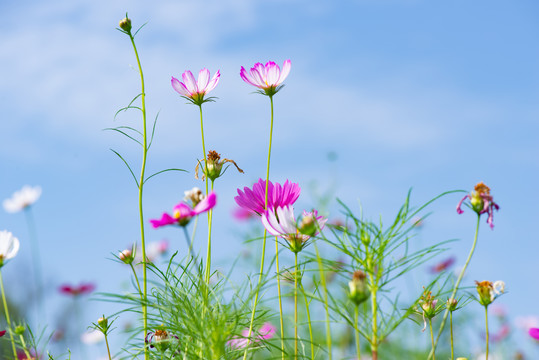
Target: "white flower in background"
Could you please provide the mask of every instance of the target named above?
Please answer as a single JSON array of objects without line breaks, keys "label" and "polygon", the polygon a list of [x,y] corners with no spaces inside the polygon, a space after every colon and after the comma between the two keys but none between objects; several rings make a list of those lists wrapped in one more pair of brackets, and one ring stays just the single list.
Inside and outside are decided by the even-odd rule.
[{"label": "white flower in background", "polygon": [[[151,242],[146,245],[146,256],[149,262],[153,262],[159,258],[162,255],[168,251],[169,246],[168,241],[164,240],[157,241]],[[135,253],[136,253],[134,260],[134,264],[138,264],[142,262],[142,251],[137,249]]]},{"label": "white flower in background", "polygon": [[515,318],[515,326],[523,330],[527,331],[531,328],[539,328],[539,317],[537,316],[532,315],[528,316],[519,316]]},{"label": "white flower in background", "polygon": [[486,357],[486,353],[481,353],[474,359],[479,360],[499,360],[503,359],[497,354],[489,354],[489,355],[488,359]]},{"label": "white flower in background", "polygon": [[103,334],[101,331],[97,330],[93,330],[86,332],[81,335],[81,340],[84,344],[89,345],[91,345],[99,343],[105,339]]},{"label": "white flower in background", "polygon": [[4,265],[6,261],[16,256],[19,250],[19,240],[9,231],[4,230],[0,232],[0,268]]},{"label": "white flower in background", "polygon": [[20,190],[15,192],[12,197],[7,199],[3,201],[3,206],[6,212],[11,213],[15,213],[20,211],[30,206],[38,200],[41,195],[42,190],[40,186],[33,187],[26,185]]}]

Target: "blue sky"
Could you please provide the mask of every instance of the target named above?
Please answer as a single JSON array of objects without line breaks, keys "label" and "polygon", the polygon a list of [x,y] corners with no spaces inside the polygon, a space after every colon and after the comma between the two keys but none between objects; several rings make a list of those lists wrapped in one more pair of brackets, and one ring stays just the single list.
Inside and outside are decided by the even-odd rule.
[{"label": "blue sky", "polygon": [[[230,219],[236,187],[249,186],[265,173],[269,102],[240,80],[239,69],[258,62],[292,60],[292,70],[283,89],[276,97],[272,180],[292,179],[305,188],[299,206],[312,207],[306,185],[314,180],[353,207],[360,198],[366,215],[392,217],[410,187],[417,205],[444,191],[455,189],[469,190],[480,180],[489,185],[502,210],[495,214],[495,231],[482,224],[480,241],[467,279],[505,280],[509,293],[501,299],[512,316],[538,314],[535,274],[539,249],[535,227],[539,157],[538,134],[539,56],[539,5],[533,1],[455,1],[451,2],[413,1],[281,1],[263,2],[240,0],[134,2],[78,1],[46,1],[0,2],[0,52],[2,120],[0,124],[0,198],[6,198],[26,184],[43,186],[43,195],[34,209],[52,302],[61,302],[54,289],[62,282],[96,281],[101,291],[112,291],[122,280],[107,276],[124,270],[108,259],[110,253],[126,247],[138,238],[136,190],[126,169],[108,148],[119,150],[138,168],[140,160],[139,149],[119,136],[101,129],[122,124],[139,125],[135,112],[113,120],[114,113],[140,91],[135,61],[128,39],[114,28],[127,10],[135,27],[149,22],[136,38],[147,82],[149,116],[160,113],[155,142],[149,157],[149,172],[169,167],[186,168],[190,174],[166,174],[147,183],[144,212],[148,218],[156,217],[182,199],[183,191],[199,184],[192,175],[201,151],[197,108],[186,104],[170,87],[170,76],[179,77],[184,70],[221,69],[221,81],[212,94],[220,99],[205,106],[206,146],[237,162],[246,175],[231,170],[216,184],[220,202],[215,214],[216,261],[223,267],[242,245],[235,233],[244,226]],[[433,216],[425,226],[423,238],[433,242],[451,238],[461,239],[449,252],[463,262],[473,237],[474,215],[456,215],[457,195],[436,202]],[[24,273],[30,252],[23,216],[0,212],[0,228],[12,231],[22,242],[21,255],[4,271],[8,288],[16,288],[17,275],[9,271]],[[150,240],[170,239],[172,248],[183,250],[183,240],[175,230],[147,230]],[[95,302],[87,309],[89,320],[102,313]],[[328,162],[329,152],[337,154],[336,162]],[[330,216],[340,211],[333,205]]]}]

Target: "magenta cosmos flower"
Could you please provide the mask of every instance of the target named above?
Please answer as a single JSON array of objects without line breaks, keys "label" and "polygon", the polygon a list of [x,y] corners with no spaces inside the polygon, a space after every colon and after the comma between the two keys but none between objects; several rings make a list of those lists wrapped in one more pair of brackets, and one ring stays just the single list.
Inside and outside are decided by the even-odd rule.
[{"label": "magenta cosmos flower", "polygon": [[62,294],[74,296],[89,294],[94,291],[94,290],[96,286],[92,283],[81,283],[81,284],[77,286],[73,286],[66,284],[60,286],[59,290]]},{"label": "magenta cosmos flower", "polygon": [[286,60],[283,64],[282,71],[275,62],[271,61],[267,62],[265,66],[261,63],[257,63],[251,68],[249,72],[242,66],[240,71],[240,75],[243,80],[251,85],[252,85],[262,90],[259,92],[265,95],[272,96],[282,88],[282,82],[285,80],[289,73],[291,68],[291,60]]},{"label": "magenta cosmos flower", "polygon": [[466,199],[469,199],[471,208],[479,215],[486,213],[488,214],[487,222],[493,230],[494,226],[493,221],[493,214],[494,210],[499,210],[499,206],[495,203],[494,203],[492,195],[490,195],[490,188],[481,182],[474,187],[474,191],[470,194],[461,199],[457,206],[457,213],[462,214],[464,210],[461,209],[462,205]]},{"label": "magenta cosmos flower", "polygon": [[182,202],[177,205],[173,208],[173,212],[172,216],[167,213],[163,213],[161,219],[154,219],[150,220],[150,222],[154,228],[157,228],[168,225],[173,225],[186,226],[193,217],[209,210],[213,208],[216,204],[216,195],[213,191],[210,194],[197,204],[194,208]]},{"label": "magenta cosmos flower", "polygon": [[[253,336],[251,340],[251,344],[256,344],[264,340],[271,339],[274,335],[276,331],[275,327],[270,323],[266,321],[258,330],[253,331]],[[247,328],[242,331],[241,337],[234,337],[226,343],[233,349],[244,349],[248,345],[248,341],[249,329]]]},{"label": "magenta cosmos flower", "polygon": [[[266,181],[259,178],[259,181],[253,185],[252,189],[245,186],[243,192],[239,189],[237,189],[238,195],[234,199],[240,207],[250,212],[260,216],[265,212],[266,206]],[[301,189],[297,183],[292,183],[287,179],[283,185],[277,183],[273,184],[270,180],[268,183],[268,209],[274,209],[278,207],[284,207],[293,204],[299,197]]]},{"label": "magenta cosmos flower", "polygon": [[530,328],[529,331],[529,335],[533,338],[537,340],[539,340],[539,328]]},{"label": "magenta cosmos flower", "polygon": [[187,70],[182,75],[182,82],[172,76],[171,82],[173,89],[185,98],[194,104],[200,106],[203,102],[212,101],[212,98],[204,98],[206,94],[215,88],[219,82],[220,74],[219,69],[210,80],[210,73],[208,69],[205,68],[199,71],[198,81],[196,81],[191,71]]},{"label": "magenta cosmos flower", "polygon": [[292,206],[286,206],[284,207],[278,207],[274,210],[267,210],[262,216],[262,222],[267,231],[273,235],[278,236],[288,241],[291,250],[296,253],[302,250],[306,243],[312,236],[316,236],[326,223],[327,219],[318,215],[318,211],[314,210],[310,212],[303,211],[303,217],[299,224],[296,220],[294,214],[294,210]]}]

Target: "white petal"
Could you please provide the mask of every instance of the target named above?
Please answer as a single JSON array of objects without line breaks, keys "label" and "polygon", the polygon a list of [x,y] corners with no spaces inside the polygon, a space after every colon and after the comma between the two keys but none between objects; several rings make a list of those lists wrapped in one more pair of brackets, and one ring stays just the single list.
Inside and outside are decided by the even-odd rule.
[{"label": "white petal", "polygon": [[199,74],[197,84],[198,90],[201,92],[205,92],[206,87],[208,84],[210,76],[210,73],[208,69],[204,68],[199,72]]},{"label": "white petal", "polygon": [[283,65],[283,66],[277,85],[281,84],[286,78],[288,75],[291,69],[291,62],[290,60],[286,60]]}]

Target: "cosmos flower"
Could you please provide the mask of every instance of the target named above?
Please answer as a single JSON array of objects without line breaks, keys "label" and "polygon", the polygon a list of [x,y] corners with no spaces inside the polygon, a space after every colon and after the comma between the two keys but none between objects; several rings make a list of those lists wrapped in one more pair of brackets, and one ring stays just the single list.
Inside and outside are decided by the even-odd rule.
[{"label": "cosmos flower", "polygon": [[15,213],[25,209],[33,204],[38,200],[41,195],[42,190],[40,186],[33,187],[26,185],[20,190],[15,192],[12,197],[3,201],[3,206],[6,212],[11,213]]},{"label": "cosmos flower", "polygon": [[163,226],[172,225],[186,226],[193,217],[209,210],[213,208],[216,204],[216,195],[213,191],[195,206],[194,208],[187,204],[182,202],[177,205],[173,208],[173,214],[172,216],[167,213],[163,213],[161,219],[153,219],[149,221],[155,229]]},{"label": "cosmos flower", "polygon": [[[164,329],[161,328],[154,331],[147,332],[145,339],[145,343],[148,344],[150,348],[156,348],[158,351],[163,352],[167,350],[171,345],[176,344],[177,348],[178,337],[169,333]],[[176,353],[180,353],[177,350]]]},{"label": "cosmos flower", "polygon": [[529,335],[533,338],[537,340],[539,340],[539,328],[530,328],[529,331]]},{"label": "cosmos flower", "polygon": [[83,344],[90,345],[96,344],[102,342],[105,338],[101,330],[91,330],[82,334],[80,338]]},{"label": "cosmos flower", "polygon": [[76,297],[77,296],[89,294],[94,291],[96,287],[95,284],[91,283],[81,283],[80,285],[76,286],[72,286],[68,284],[63,284],[65,285],[60,286],[59,290],[62,294],[69,295]]},{"label": "cosmos flower", "polygon": [[[260,216],[265,212],[266,196],[266,181],[259,178],[259,181],[253,185],[252,189],[244,187],[243,193],[240,189],[236,189],[238,194],[234,199],[238,205],[248,211]],[[300,195],[301,189],[298,184],[286,180],[284,184],[268,182],[268,209],[274,209],[278,207],[285,207],[294,204]]]},{"label": "cosmos flower", "polygon": [[450,257],[445,260],[435,265],[430,268],[430,272],[435,274],[446,270],[454,264],[456,260],[455,257]]},{"label": "cosmos flower", "polygon": [[493,221],[493,214],[494,210],[499,210],[499,206],[495,203],[494,203],[492,195],[490,195],[490,188],[480,181],[475,187],[471,194],[469,194],[462,198],[458,204],[456,209],[458,214],[462,214],[464,212],[461,208],[465,200],[469,198],[471,208],[479,215],[486,213],[488,214],[487,222],[490,226],[492,230],[494,226]]},{"label": "cosmos flower", "polygon": [[291,251],[296,253],[301,251],[311,237],[316,236],[326,223],[327,219],[319,215],[315,209],[311,212],[303,212],[303,218],[299,225],[296,221],[293,208],[291,205],[283,207],[278,207],[274,210],[267,210],[262,216],[262,222],[267,231],[273,235],[278,236],[288,241]]},{"label": "cosmos flower", "polygon": [[495,299],[495,298],[504,293],[505,289],[505,283],[502,281],[497,281],[493,283],[489,281],[480,281],[482,282],[475,281],[477,291],[479,295],[479,303],[484,306],[490,305]]},{"label": "cosmos flower", "polygon": [[271,61],[267,62],[265,66],[261,63],[257,63],[251,68],[249,72],[242,66],[240,71],[240,75],[243,80],[249,84],[261,89],[260,93],[265,95],[272,96],[280,90],[283,85],[281,85],[288,75],[291,68],[291,60],[286,60],[283,64],[282,71],[275,62]]},{"label": "cosmos flower", "polygon": [[173,89],[185,98],[194,104],[200,106],[202,103],[213,100],[210,98],[204,98],[206,94],[213,90],[219,82],[220,74],[219,69],[214,75],[210,81],[210,73],[208,69],[204,68],[199,72],[198,81],[196,81],[191,71],[187,70],[182,75],[183,82],[181,82],[172,76],[171,82]]},{"label": "cosmos flower", "polygon": [[[257,331],[253,331],[252,338],[250,342],[251,344],[255,344],[265,340],[271,339],[274,335],[276,331],[275,327],[271,323],[265,322]],[[226,343],[233,349],[243,349],[247,346],[248,342],[249,329],[247,328],[242,331],[241,337],[234,337]]]},{"label": "cosmos flower", "polygon": [[11,232],[4,230],[0,232],[0,268],[9,260],[16,256],[19,250],[19,245],[20,247],[19,241]]}]

